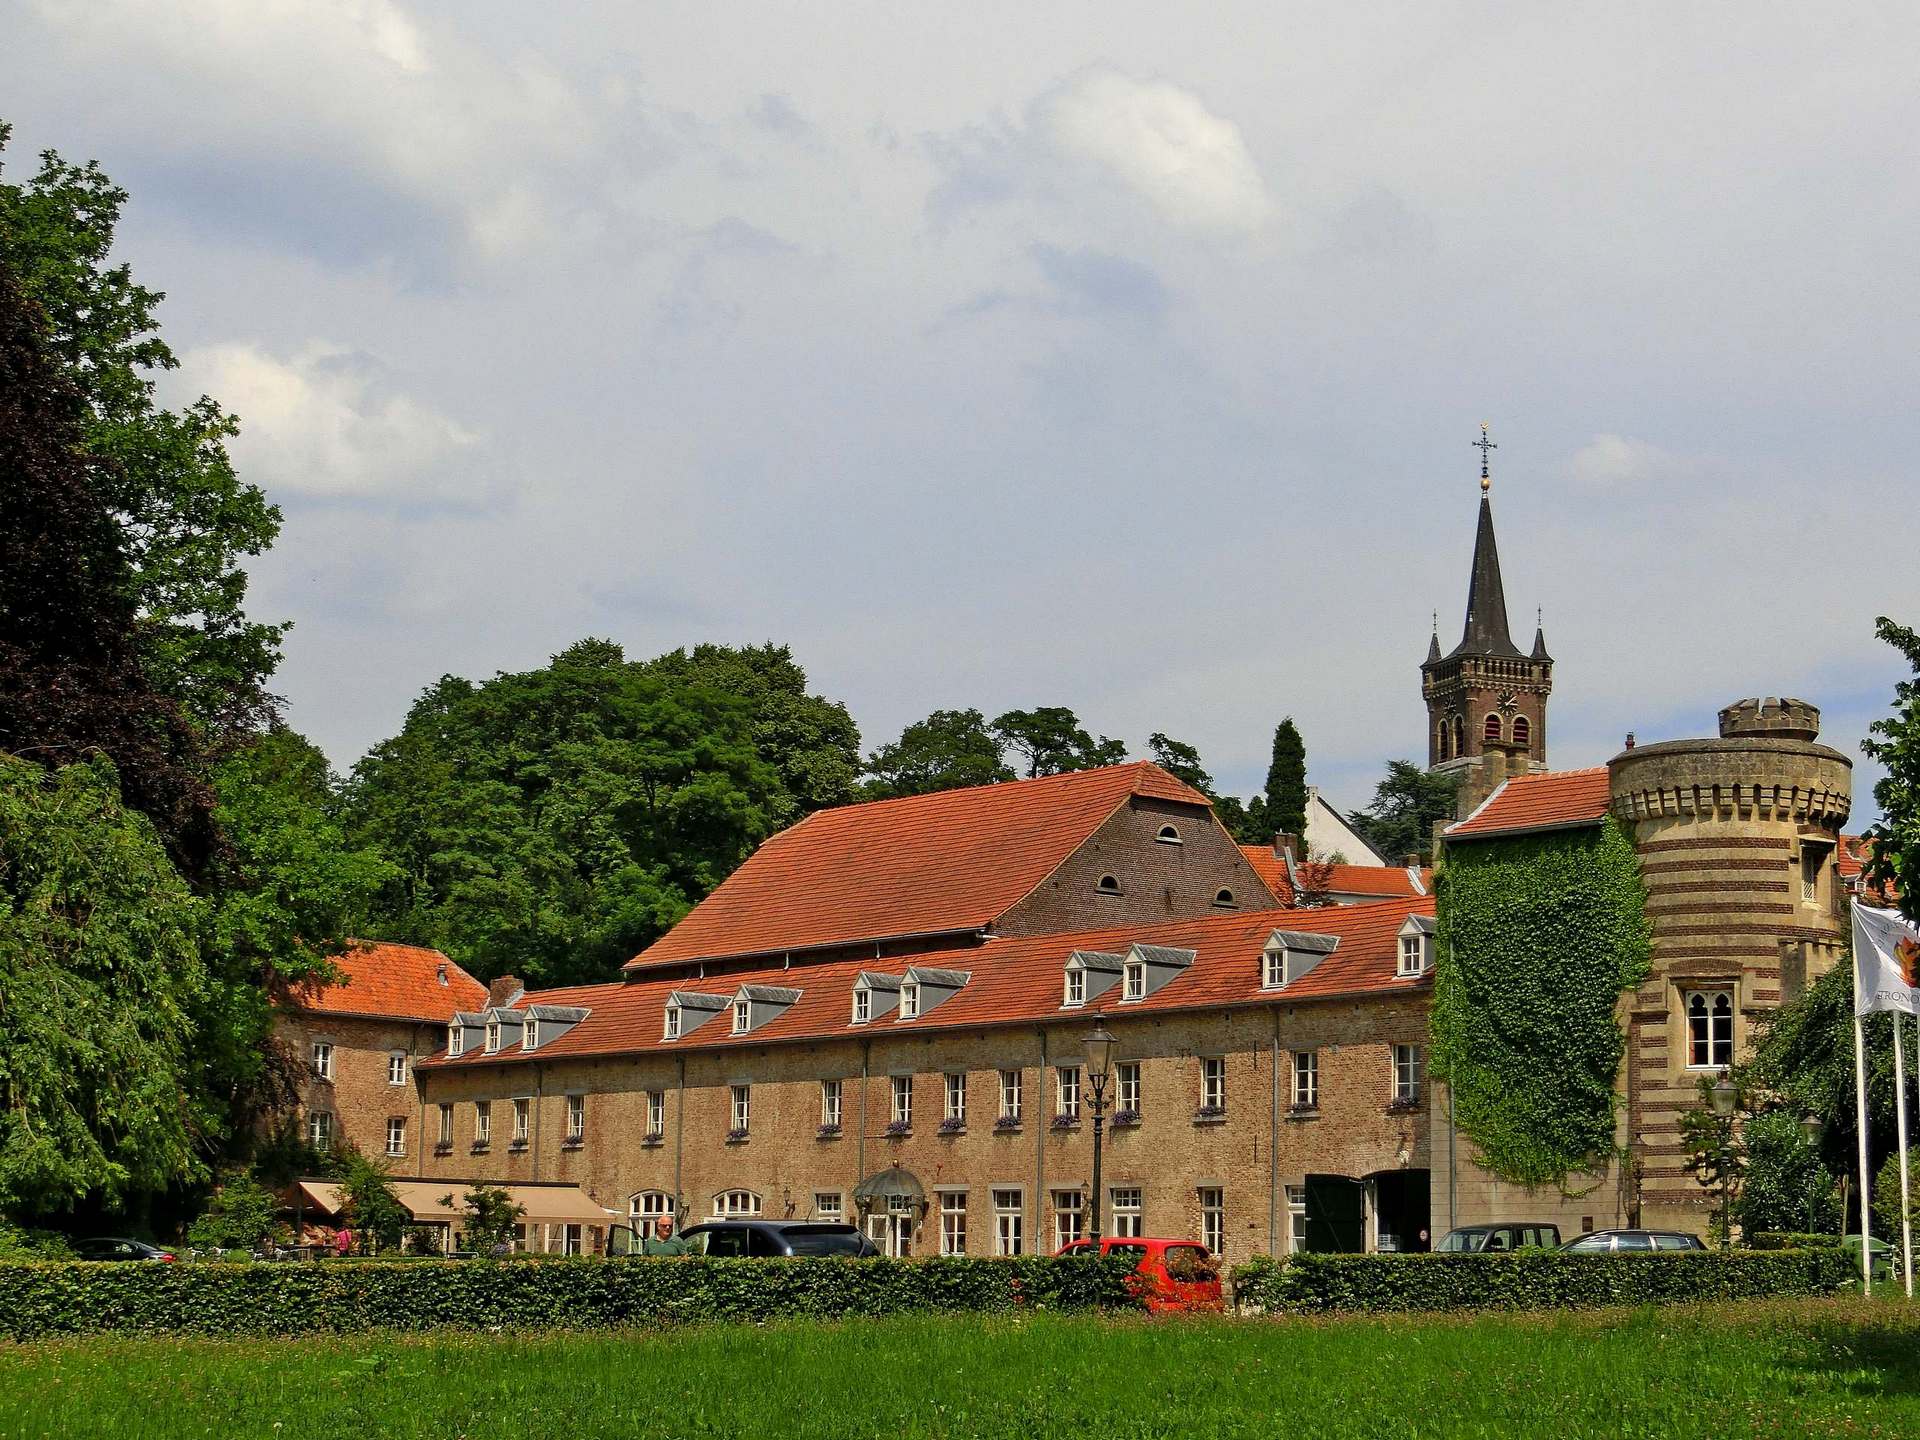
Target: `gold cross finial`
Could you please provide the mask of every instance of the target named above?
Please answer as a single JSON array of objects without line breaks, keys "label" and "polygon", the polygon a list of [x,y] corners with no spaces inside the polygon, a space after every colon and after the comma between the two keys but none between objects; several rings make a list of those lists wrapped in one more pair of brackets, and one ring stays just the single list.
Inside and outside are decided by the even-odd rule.
[{"label": "gold cross finial", "polygon": [[1489,452],[1494,448],[1498,448],[1496,442],[1492,442],[1488,437],[1488,423],[1483,421],[1480,425],[1481,438],[1472,444],[1482,452],[1482,463],[1480,479],[1483,495],[1490,491],[1490,477]]}]

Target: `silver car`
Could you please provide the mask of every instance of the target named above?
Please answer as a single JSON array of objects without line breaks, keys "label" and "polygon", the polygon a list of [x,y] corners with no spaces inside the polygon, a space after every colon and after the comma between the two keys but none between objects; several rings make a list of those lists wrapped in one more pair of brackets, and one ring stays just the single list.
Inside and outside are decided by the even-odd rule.
[{"label": "silver car", "polygon": [[1703,1251],[1707,1248],[1700,1238],[1690,1233],[1639,1229],[1611,1229],[1587,1233],[1560,1247],[1565,1253],[1613,1253],[1687,1251]]}]

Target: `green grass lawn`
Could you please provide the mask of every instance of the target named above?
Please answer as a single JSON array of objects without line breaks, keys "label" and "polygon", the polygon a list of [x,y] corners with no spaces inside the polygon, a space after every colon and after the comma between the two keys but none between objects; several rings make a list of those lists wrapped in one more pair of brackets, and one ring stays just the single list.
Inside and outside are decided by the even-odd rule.
[{"label": "green grass lawn", "polygon": [[295,1341],[94,1339],[0,1346],[0,1437],[268,1437],[272,1440],[401,1437],[585,1440],[616,1436],[779,1437],[1187,1437],[1589,1436],[1920,1435],[1920,1306],[1838,1299],[1524,1317],[1291,1320],[924,1317],[624,1333],[319,1337]]}]

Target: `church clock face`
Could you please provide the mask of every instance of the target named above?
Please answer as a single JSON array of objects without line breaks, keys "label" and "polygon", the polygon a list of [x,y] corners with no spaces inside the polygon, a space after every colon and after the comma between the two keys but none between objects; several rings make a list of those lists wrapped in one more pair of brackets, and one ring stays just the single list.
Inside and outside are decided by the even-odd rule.
[{"label": "church clock face", "polygon": [[1497,696],[1497,707],[1503,715],[1511,715],[1517,707],[1517,701],[1516,692],[1510,688],[1499,692]]}]

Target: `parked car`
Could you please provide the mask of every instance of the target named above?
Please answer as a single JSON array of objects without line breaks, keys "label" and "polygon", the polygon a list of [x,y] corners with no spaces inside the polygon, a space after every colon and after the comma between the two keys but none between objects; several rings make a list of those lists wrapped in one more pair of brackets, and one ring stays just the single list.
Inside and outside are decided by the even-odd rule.
[{"label": "parked car", "polygon": [[102,1261],[137,1261],[167,1263],[175,1263],[178,1257],[174,1251],[139,1240],[120,1237],[95,1237],[72,1242],[71,1247],[76,1257],[83,1260]]},{"label": "parked car", "polygon": [[[1104,1237],[1097,1243],[1100,1254],[1138,1254],[1136,1273],[1141,1278],[1147,1310],[1157,1313],[1223,1309],[1223,1292],[1218,1263],[1206,1247],[1190,1240],[1137,1237]],[[1070,1244],[1057,1252],[1061,1255],[1093,1255],[1096,1242],[1084,1239]]]},{"label": "parked car", "polygon": [[1640,1229],[1612,1229],[1588,1232],[1560,1247],[1566,1253],[1619,1253],[1661,1251],[1702,1251],[1707,1248],[1700,1238],[1691,1233]]},{"label": "parked car", "polygon": [[1508,1252],[1528,1248],[1559,1249],[1562,1243],[1558,1225],[1542,1222],[1521,1222],[1517,1223],[1479,1225],[1456,1228],[1448,1233],[1434,1249],[1440,1253]]},{"label": "parked car", "polygon": [[682,1234],[691,1253],[712,1256],[740,1256],[762,1258],[813,1256],[869,1257],[879,1253],[875,1243],[851,1224],[808,1221],[718,1220],[688,1227]]}]

